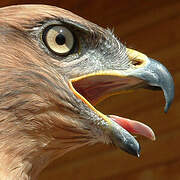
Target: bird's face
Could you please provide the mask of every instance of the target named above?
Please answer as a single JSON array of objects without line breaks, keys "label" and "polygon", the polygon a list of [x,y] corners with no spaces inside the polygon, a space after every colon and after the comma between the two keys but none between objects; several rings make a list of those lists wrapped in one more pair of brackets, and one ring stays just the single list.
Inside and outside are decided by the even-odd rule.
[{"label": "bird's face", "polygon": [[19,129],[29,135],[36,134],[41,140],[46,137],[42,147],[50,144],[54,143],[52,147],[59,148],[65,141],[71,144],[71,149],[73,149],[73,143],[79,146],[100,141],[107,143],[112,143],[119,147],[125,151],[135,155],[139,155],[140,147],[135,138],[130,134],[131,132],[143,135],[153,139],[155,138],[151,129],[141,123],[112,115],[107,116],[97,110],[94,106],[96,103],[109,96],[124,91],[140,88],[163,89],[166,100],[165,112],[167,110],[172,101],[174,94],[174,87],[172,78],[166,68],[158,62],[149,58],[145,55],[134,50],[126,48],[115,36],[110,30],[104,29],[69,12],[55,7],[36,5],[37,6],[30,5],[26,6],[16,6],[2,9],[0,14],[1,28],[0,32],[1,42],[1,48],[8,49],[8,53],[0,53],[2,61],[2,73],[8,75],[3,82],[7,92],[0,90],[3,97],[9,103],[1,105],[4,109],[12,114],[16,114],[16,122],[23,123],[24,127]]}]

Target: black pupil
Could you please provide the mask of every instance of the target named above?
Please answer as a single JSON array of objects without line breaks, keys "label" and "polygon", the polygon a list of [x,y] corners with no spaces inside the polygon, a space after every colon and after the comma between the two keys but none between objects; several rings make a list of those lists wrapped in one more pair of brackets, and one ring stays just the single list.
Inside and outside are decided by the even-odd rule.
[{"label": "black pupil", "polygon": [[58,45],[62,45],[65,44],[66,40],[63,34],[59,34],[57,35],[55,40]]}]

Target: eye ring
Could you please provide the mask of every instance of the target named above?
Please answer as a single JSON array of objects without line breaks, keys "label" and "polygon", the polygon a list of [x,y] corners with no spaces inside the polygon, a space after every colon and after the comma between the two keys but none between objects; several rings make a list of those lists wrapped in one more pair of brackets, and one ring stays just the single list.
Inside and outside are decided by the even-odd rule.
[{"label": "eye ring", "polygon": [[50,50],[55,53],[59,55],[67,55],[73,50],[75,42],[75,39],[73,34],[69,29],[64,26],[60,25],[51,25],[46,28],[42,34],[42,38],[44,43],[48,48]]}]

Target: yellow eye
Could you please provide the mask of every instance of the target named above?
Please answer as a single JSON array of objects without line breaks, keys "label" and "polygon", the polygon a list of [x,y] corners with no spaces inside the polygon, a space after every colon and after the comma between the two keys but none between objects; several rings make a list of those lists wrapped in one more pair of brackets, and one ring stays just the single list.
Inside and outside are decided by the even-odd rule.
[{"label": "yellow eye", "polygon": [[43,34],[43,40],[46,46],[52,51],[60,55],[65,55],[69,53],[73,48],[74,44],[74,37],[70,30],[63,26],[57,25],[53,25],[55,26],[51,26],[46,29],[45,30]]}]

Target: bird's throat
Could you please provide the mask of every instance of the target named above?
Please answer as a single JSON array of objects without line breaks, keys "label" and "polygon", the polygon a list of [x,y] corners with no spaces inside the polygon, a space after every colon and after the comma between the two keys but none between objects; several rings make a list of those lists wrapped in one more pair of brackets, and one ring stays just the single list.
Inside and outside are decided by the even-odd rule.
[{"label": "bird's throat", "polygon": [[[17,179],[22,180],[36,180],[44,168],[53,161],[58,158],[62,156],[66,153],[89,143],[84,138],[82,132],[75,129],[73,132],[73,127],[68,127],[72,129],[70,130],[67,126],[61,129],[58,125],[51,130],[55,133],[51,133],[52,137],[48,135],[43,132],[39,132],[40,136],[36,135],[35,132],[25,132],[21,133],[17,131],[15,133],[11,138],[9,137],[2,142],[5,146],[0,147],[0,180],[13,180]],[[1,134],[0,138],[3,139]],[[77,136],[78,132],[80,134]],[[60,124],[60,119],[59,122]]]},{"label": "bird's throat", "polygon": [[24,152],[18,152],[18,149],[15,149],[14,152],[6,152],[5,150],[1,151],[0,156],[0,179],[3,180],[16,180],[14,179],[21,180],[34,180],[38,179],[39,174],[41,173],[44,168],[54,160],[64,155],[69,150],[65,151],[64,151],[63,147],[62,149],[56,149],[48,151],[49,150],[41,149],[36,149],[33,153],[29,154],[28,152],[32,151],[32,148],[26,149],[24,149]]}]

